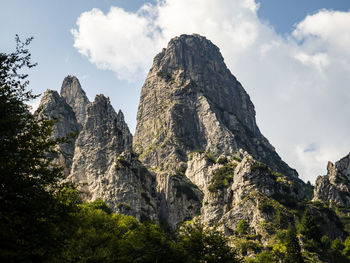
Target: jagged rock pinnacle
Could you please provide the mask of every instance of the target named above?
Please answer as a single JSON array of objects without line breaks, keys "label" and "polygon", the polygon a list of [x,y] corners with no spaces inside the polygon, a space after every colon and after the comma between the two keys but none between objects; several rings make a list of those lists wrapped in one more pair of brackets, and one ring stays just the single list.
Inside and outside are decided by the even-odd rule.
[{"label": "jagged rock pinnacle", "polygon": [[327,166],[327,175],[323,176],[318,176],[316,180],[314,191],[314,201],[322,201],[333,205],[344,206],[350,206],[350,153],[334,164],[329,162]]},{"label": "jagged rock pinnacle", "polygon": [[[78,134],[80,127],[76,119],[75,114],[72,108],[68,105],[64,99],[60,97],[57,91],[51,90],[46,90],[42,98],[39,106],[36,112],[39,119],[46,118],[59,121],[54,125],[54,128],[52,136],[56,138],[61,138],[66,137],[72,134]],[[74,145],[75,139],[72,139],[71,143],[63,143],[59,145],[61,154],[57,158],[57,162],[64,167],[64,172],[67,177],[68,175],[72,164],[72,160],[74,152]]]},{"label": "jagged rock pinnacle", "polygon": [[[218,47],[204,37],[197,35],[182,35],[172,39],[168,44],[167,48],[162,50],[154,59],[152,67],[142,88],[137,117],[137,125],[133,142],[134,149],[139,155],[143,163],[154,170],[157,178],[158,188],[161,195],[160,215],[173,225],[197,214],[203,198],[198,188],[198,183],[191,179],[192,185],[187,178],[195,178],[194,174],[186,172],[186,176],[175,176],[184,172],[190,163],[190,155],[196,151],[206,152],[215,158],[221,155],[231,155],[241,149],[247,151],[253,158],[265,163],[273,170],[281,172],[302,184],[297,178],[297,173],[281,160],[274,148],[261,133],[256,123],[254,106],[245,90],[226,66]],[[183,194],[181,189],[186,186],[187,193]],[[299,196],[304,195],[300,189]]]},{"label": "jagged rock pinnacle", "polygon": [[115,188],[115,183],[118,177],[115,167],[117,161],[117,157],[125,150],[131,150],[132,136],[124,120],[120,118],[114,110],[109,99],[103,95],[97,95],[92,103],[88,104],[86,112],[86,120],[77,140],[76,145],[72,168],[70,176],[70,180],[77,184],[80,191],[84,193],[85,200],[94,200],[100,197],[115,208],[117,199],[115,189],[111,192],[109,189]]},{"label": "jagged rock pinnacle", "polygon": [[233,152],[241,148],[247,151],[255,158],[266,163],[273,169],[295,177],[297,176],[296,171],[283,162],[267,139],[262,135],[256,123],[254,106],[246,92],[226,66],[218,47],[204,37],[197,35],[182,35],[172,39],[166,48],[161,51],[154,59],[152,67],[142,88],[137,118],[137,125],[133,144],[136,151],[141,154],[145,163],[152,167],[156,167],[165,162],[175,163],[186,160],[186,154],[195,150],[202,150],[215,153],[216,155]]},{"label": "jagged rock pinnacle", "polygon": [[73,109],[76,115],[79,124],[82,126],[84,125],[86,114],[86,107],[89,102],[84,90],[81,87],[79,80],[74,76],[68,75],[63,81],[60,94]]}]

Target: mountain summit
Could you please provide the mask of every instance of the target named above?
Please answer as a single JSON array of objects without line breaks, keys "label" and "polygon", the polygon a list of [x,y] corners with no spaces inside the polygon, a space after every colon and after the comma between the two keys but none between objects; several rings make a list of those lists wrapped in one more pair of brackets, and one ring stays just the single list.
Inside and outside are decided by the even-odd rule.
[{"label": "mountain summit", "polygon": [[346,206],[350,206],[350,153],[338,161],[334,164],[329,162],[327,166],[327,175],[322,176],[318,176],[316,180],[314,192],[314,201],[320,201],[334,205],[345,207]]},{"label": "mountain summit", "polygon": [[204,37],[197,35],[183,35],[172,39],[166,48],[161,51],[154,59],[152,67],[142,88],[137,118],[137,125],[133,143],[135,151],[140,154],[144,163],[151,167],[162,167],[166,163],[172,167],[182,161],[187,161],[187,154],[195,150],[200,150],[213,153],[217,155],[237,152],[241,148],[247,151],[256,159],[269,165],[272,169],[293,177],[297,177],[297,172],[280,159],[274,148],[261,133],[256,123],[254,106],[245,90],[226,66],[218,47]]},{"label": "mountain summit", "polygon": [[90,103],[86,95],[84,90],[83,90],[79,81],[75,76],[68,75],[63,81],[60,94],[66,101],[68,105],[70,105],[76,114],[76,118],[78,122],[81,126],[83,126],[86,116],[86,106]]},{"label": "mountain summit", "polygon": [[[174,226],[201,213],[203,221],[213,223],[222,220],[235,222],[234,218],[244,216],[240,214],[232,215],[232,210],[237,212],[238,204],[252,192],[257,191],[270,197],[274,195],[289,195],[293,199],[303,198],[305,185],[299,178],[296,171],[283,162],[273,147],[261,133],[256,123],[254,106],[245,90],[226,66],[218,47],[204,37],[197,35],[182,35],[172,39],[166,48],[156,55],[141,92],[137,118],[137,125],[133,141],[133,149],[146,167],[150,168],[156,178],[159,197],[159,216]],[[284,182],[290,182],[282,187],[274,173],[283,174]],[[251,203],[247,207],[255,207]],[[230,221],[224,218],[231,217]]]}]

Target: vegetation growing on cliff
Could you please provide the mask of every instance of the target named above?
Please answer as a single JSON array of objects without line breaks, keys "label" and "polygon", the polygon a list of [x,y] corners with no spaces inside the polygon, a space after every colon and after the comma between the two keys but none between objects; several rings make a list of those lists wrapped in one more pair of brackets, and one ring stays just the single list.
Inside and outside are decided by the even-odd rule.
[{"label": "vegetation growing on cliff", "polygon": [[230,162],[221,167],[214,171],[213,176],[211,180],[209,188],[208,188],[210,192],[217,192],[229,186],[230,183],[232,183],[234,172],[234,170],[237,165],[236,163],[232,162]]}]

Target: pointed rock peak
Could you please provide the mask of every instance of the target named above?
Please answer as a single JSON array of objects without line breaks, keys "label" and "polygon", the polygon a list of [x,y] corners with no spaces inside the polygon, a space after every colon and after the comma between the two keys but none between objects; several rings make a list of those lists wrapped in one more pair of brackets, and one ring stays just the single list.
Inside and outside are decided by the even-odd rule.
[{"label": "pointed rock peak", "polygon": [[167,69],[167,68],[175,70],[179,68],[183,69],[197,72],[205,67],[212,66],[227,68],[224,64],[224,60],[222,56],[218,47],[216,46],[209,40],[204,37],[197,34],[191,35],[183,35],[174,38],[170,40],[166,49],[165,49],[155,57],[154,64],[163,69]]},{"label": "pointed rock peak", "polygon": [[281,160],[274,148],[261,133],[256,123],[254,106],[248,94],[227,67],[218,47],[206,38],[199,35],[182,35],[172,39],[166,48],[161,51],[155,58],[152,67],[142,88],[137,117],[137,125],[134,137],[134,150],[141,156],[141,160],[148,166],[154,168],[163,165],[176,170],[172,165],[180,161],[187,161],[187,154],[199,149],[216,155],[234,153],[240,148],[244,149],[256,159],[267,164],[271,169],[297,178],[297,173]]},{"label": "pointed rock peak", "polygon": [[119,109],[117,116],[118,114],[118,118],[124,120],[124,115],[122,111],[120,110]]},{"label": "pointed rock peak", "polygon": [[[66,103],[65,99],[60,96],[57,91],[53,90],[46,90],[42,98],[39,106],[36,112],[36,116],[39,120],[41,119],[58,120],[54,124],[52,136],[55,138],[63,138],[72,134],[78,134],[80,127],[76,119],[75,113],[71,107]],[[75,138],[72,138],[70,143],[63,142],[59,144],[60,154],[51,156],[54,158],[54,162],[60,165],[64,168],[64,174],[68,176],[72,162],[74,151],[74,146]]]},{"label": "pointed rock peak", "polygon": [[327,175],[317,177],[314,190],[314,201],[321,201],[332,204],[343,206],[350,206],[350,153],[338,161],[334,165],[332,162],[328,162],[327,169]]},{"label": "pointed rock peak", "polygon": [[[52,109],[51,108],[55,107],[55,105],[60,104],[62,104],[62,99],[58,93],[57,91],[53,90],[47,89],[44,93],[43,97],[41,99],[40,104],[36,112],[40,112],[44,110],[45,112],[48,108]],[[66,104],[64,101],[63,99],[63,103]]]},{"label": "pointed rock peak", "polygon": [[[117,117],[117,115],[112,105],[111,106],[110,98],[103,95],[104,94],[98,94],[100,95],[96,95],[94,100],[87,108],[87,115],[91,115],[93,111],[94,112],[96,112],[93,114],[101,114],[101,117],[108,118],[116,119]],[[102,115],[105,114],[105,116]]]},{"label": "pointed rock peak", "polygon": [[110,101],[109,97],[104,96],[103,94],[98,94],[100,95],[96,95],[93,103],[95,104],[110,105]]},{"label": "pointed rock peak", "polygon": [[128,127],[124,119],[124,116],[121,110],[118,111],[118,115],[115,111],[110,101],[110,98],[101,94],[95,96],[95,100],[87,106],[87,118],[86,123],[88,127],[91,123],[91,119],[95,123],[96,118],[100,119],[99,122],[111,122],[116,127],[119,132],[119,135],[122,136],[123,140],[124,149],[123,150],[127,149],[131,149],[132,136]]},{"label": "pointed rock peak", "polygon": [[78,79],[74,76],[68,75],[63,81],[61,89],[61,95],[66,101],[73,109],[76,115],[76,117],[80,125],[83,125],[85,121],[86,110],[86,106],[89,102],[85,92],[82,88]]},{"label": "pointed rock peak", "polygon": [[48,89],[44,92],[43,98],[60,98],[60,96],[56,90],[52,90]]},{"label": "pointed rock peak", "polygon": [[79,96],[84,96],[86,97],[85,91],[83,90],[79,81],[77,77],[76,76],[68,75],[68,76],[64,78],[61,89],[61,94],[63,97],[71,99],[72,97]]}]

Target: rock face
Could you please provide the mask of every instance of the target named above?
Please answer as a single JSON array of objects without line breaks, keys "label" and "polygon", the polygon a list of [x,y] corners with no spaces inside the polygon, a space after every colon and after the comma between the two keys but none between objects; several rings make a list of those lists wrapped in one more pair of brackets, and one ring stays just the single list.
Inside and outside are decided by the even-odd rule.
[{"label": "rock face", "polygon": [[76,135],[70,144],[66,143],[59,145],[61,152],[56,158],[57,162],[63,166],[67,180],[75,183],[83,198],[87,201],[93,201],[97,199],[103,199],[116,212],[132,215],[139,219],[149,219],[157,221],[157,202],[154,178],[131,151],[132,141],[132,136],[126,123],[122,112],[115,112],[108,98],[102,95],[97,95],[93,104],[89,102],[76,77],[70,75],[64,79],[61,91],[61,97],[56,91],[48,90],[44,94],[37,112],[38,118],[56,119],[53,136],[57,138],[68,136],[73,133]]},{"label": "rock face", "polygon": [[327,175],[323,176],[319,176],[316,180],[314,191],[314,201],[322,201],[327,203],[336,205],[341,206],[350,206],[350,152],[349,154],[334,164],[329,162],[327,166]]},{"label": "rock face", "polygon": [[[154,59],[152,67],[142,88],[137,117],[137,125],[133,142],[134,150],[140,155],[140,159],[145,165],[153,170],[158,182],[158,189],[161,194],[161,216],[173,225],[198,214],[198,210],[201,206],[203,196],[200,192],[206,192],[205,188],[198,187],[206,184],[204,177],[211,174],[203,175],[202,180],[192,180],[192,185],[187,182],[188,178],[192,178],[198,171],[194,170],[190,173],[185,169],[191,165],[188,156],[195,151],[202,151],[215,157],[236,153],[240,148],[245,150],[255,159],[265,163],[274,171],[278,171],[298,181],[296,171],[283,162],[267,139],[260,132],[255,120],[255,112],[254,107],[248,95],[240,84],[227,68],[218,48],[207,39],[198,35],[182,35],[171,40],[166,48],[161,51]],[[178,188],[174,187],[174,177],[187,187],[187,195],[179,193]],[[186,176],[178,176],[186,172]]]},{"label": "rock face", "polygon": [[86,115],[86,107],[89,102],[84,90],[81,87],[79,80],[74,76],[66,76],[62,84],[61,91],[61,95],[72,108],[76,114],[76,118],[78,122],[81,126],[83,126],[85,121]]},{"label": "rock face", "polygon": [[[341,235],[342,231],[336,215],[322,211],[301,200],[305,195],[306,184],[299,180],[296,172],[283,162],[268,141],[260,132],[256,124],[254,107],[247,93],[227,68],[217,47],[203,37],[196,35],[183,35],[170,41],[167,48],[157,55],[142,89],[137,118],[137,128],[133,139],[121,111],[116,113],[107,97],[98,94],[90,104],[76,77],[68,76],[63,83],[60,97],[56,91],[46,91],[37,115],[61,120],[56,123],[54,136],[60,137],[72,132],[80,132],[72,145],[60,145],[63,154],[59,159],[66,168],[67,180],[74,183],[86,201],[103,200],[116,212],[132,215],[141,220],[164,221],[174,227],[186,220],[198,219],[209,226],[218,225],[228,235],[236,235],[238,223],[245,219],[250,234],[261,236],[261,241],[266,243],[276,229],[287,228],[289,222],[295,221],[296,212],[307,207],[323,221],[322,229],[331,229],[331,234]],[[349,184],[336,185],[339,180],[349,180],[349,156],[334,165],[329,165],[329,176],[321,177],[318,189],[327,188],[333,199],[339,199],[343,194],[333,194],[336,190],[347,191]],[[340,199],[344,202],[349,199]]]},{"label": "rock face", "polygon": [[154,58],[152,67],[142,88],[137,118],[137,125],[133,144],[136,152],[141,154],[142,159],[149,167],[160,167],[164,163],[172,164],[186,160],[186,154],[198,149],[216,154],[233,153],[241,148],[249,152],[254,158],[267,164],[273,169],[291,176],[297,176],[296,172],[283,162],[267,139],[261,134],[255,120],[255,112],[254,107],[247,93],[225,65],[224,60],[218,48],[207,39],[198,35],[182,35],[171,40],[166,48]]},{"label": "rock face", "polygon": [[[218,226],[229,236],[235,236],[239,222],[245,221],[247,234],[257,236],[266,245],[278,229],[285,229],[307,208],[316,216],[322,232],[333,238],[343,235],[341,224],[334,212],[302,200],[309,187],[299,179],[296,171],[283,162],[267,139],[262,135],[256,123],[254,107],[247,93],[227,68],[218,48],[205,38],[197,35],[182,35],[171,40],[166,48],[156,56],[141,92],[136,131],[133,139],[121,111],[116,113],[107,97],[98,94],[92,103],[89,102],[76,77],[70,75],[64,79],[60,96],[57,92],[48,90],[45,94],[37,113],[39,118],[59,119],[55,126],[55,137],[66,136],[71,133],[80,133],[72,144],[60,144],[62,154],[56,158],[64,166],[68,181],[73,182],[86,201],[103,200],[116,212],[127,214],[142,220],[164,221],[174,227],[186,220],[196,219],[209,226]],[[315,189],[315,199],[350,206],[350,154],[334,165],[329,163],[328,175],[318,178]]]},{"label": "rock face", "polygon": [[38,108],[37,113],[39,119],[46,118],[57,121],[54,126],[53,135],[56,138],[61,138],[66,137],[72,135],[76,135],[71,139],[70,143],[62,143],[59,145],[60,153],[57,157],[57,163],[64,167],[64,174],[68,176],[70,169],[72,165],[72,161],[74,153],[74,149],[75,139],[78,134],[80,127],[76,119],[75,114],[73,110],[66,102],[56,91],[52,90],[47,90],[44,94],[40,104]]},{"label": "rock face", "polygon": [[[132,215],[138,218],[146,215],[152,218],[156,216],[156,210],[152,211],[152,207],[157,207],[152,200],[152,178],[146,169],[142,169],[142,166],[131,152],[132,136],[124,120],[123,112],[116,113],[110,103],[109,99],[102,95],[97,95],[93,103],[87,105],[86,116],[86,120],[77,140],[71,173],[68,179],[77,185],[78,189],[82,194],[85,200],[92,201],[100,198],[107,202],[114,211]],[[143,213],[144,208],[149,212]]]},{"label": "rock face", "polygon": [[[86,121],[76,143],[76,147],[70,179],[74,182],[78,183],[79,189],[84,193],[86,200],[93,200],[101,196],[103,189],[99,186],[105,178],[113,177],[117,158],[124,150],[131,150],[131,133],[127,130],[127,134],[123,135],[123,130],[125,125],[122,114],[119,117],[111,105],[109,99],[101,95],[97,95],[94,102],[88,105],[87,112]],[[110,171],[111,175],[107,175]]]},{"label": "rock face", "polygon": [[282,209],[279,203],[275,200],[282,196],[287,196],[297,200],[300,193],[298,187],[287,177],[279,173],[274,172],[264,164],[255,160],[246,152],[241,150],[234,155],[225,156],[221,155],[216,163],[207,158],[205,153],[193,153],[189,161],[186,176],[204,193],[203,204],[200,217],[201,221],[211,225],[222,224],[226,233],[232,234],[238,223],[242,219],[246,220],[250,227],[252,233],[256,234],[260,234],[264,232],[261,226],[263,222],[269,222],[278,211],[285,217],[291,217],[286,209]]}]

